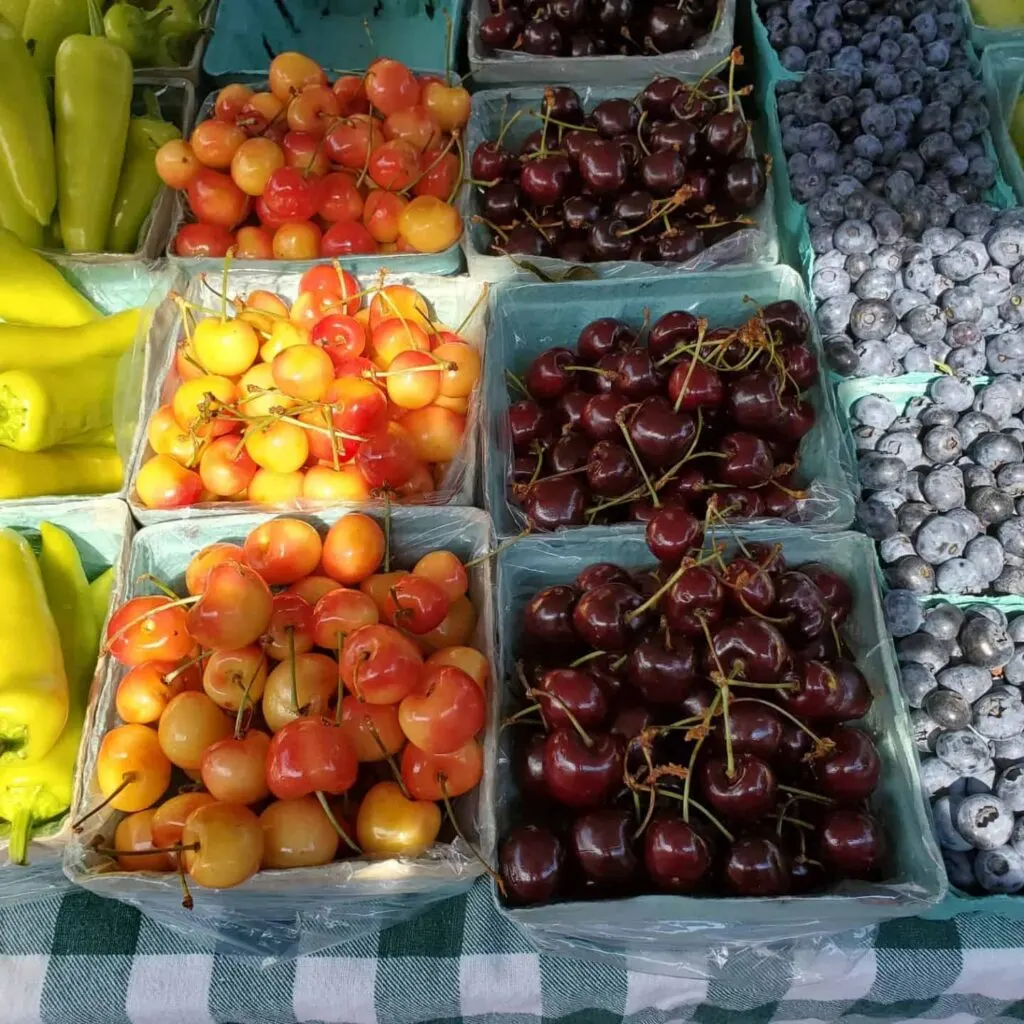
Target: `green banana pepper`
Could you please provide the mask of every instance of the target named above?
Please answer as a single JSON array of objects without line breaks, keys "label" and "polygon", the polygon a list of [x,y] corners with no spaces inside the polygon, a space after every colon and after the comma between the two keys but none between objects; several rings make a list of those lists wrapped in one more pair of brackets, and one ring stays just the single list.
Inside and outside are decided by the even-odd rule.
[{"label": "green banana pepper", "polygon": [[41,75],[48,77],[54,75],[55,59],[60,45],[67,36],[80,33],[87,33],[90,25],[87,0],[29,0],[21,32],[23,38],[31,47],[34,61]]},{"label": "green banana pepper", "polygon": [[0,161],[0,228],[4,228],[14,234],[21,242],[32,248],[42,248],[44,233],[43,228],[25,209],[15,195],[11,175],[5,162]]},{"label": "green banana pepper", "polygon": [[68,253],[101,251],[106,240],[126,147],[133,89],[132,63],[125,50],[101,36],[102,23],[95,0],[88,0],[93,35],[72,35],[65,39],[57,53],[54,83],[58,177],[58,206],[62,239]]},{"label": "green banana pepper", "polygon": [[157,66],[183,66],[188,64],[191,60],[197,38],[204,28],[199,17],[206,3],[193,0],[160,0],[155,12],[164,16],[159,25],[159,36],[157,44],[155,59]]},{"label": "green banana pepper", "polygon": [[67,722],[55,746],[36,762],[13,762],[0,768],[0,816],[11,823],[9,850],[11,862],[25,864],[31,827],[67,812],[72,798],[72,784],[91,683],[95,672],[100,636],[91,588],[84,573],[79,555],[70,536],[55,525],[43,522],[39,527],[42,543],[39,558],[39,567],[48,604],[59,634],[69,693],[69,709]]},{"label": "green banana pepper", "polygon": [[15,29],[21,35],[29,2],[29,0],[0,0],[0,16],[8,21]]},{"label": "green banana pepper", "polygon": [[129,124],[125,154],[106,243],[106,251],[127,253],[135,251],[142,227],[163,184],[155,168],[155,157],[162,144],[182,136],[177,127],[159,118],[157,109],[157,116],[133,117]]},{"label": "green banana pepper", "polygon": [[110,7],[104,16],[104,31],[107,38],[126,51],[136,67],[151,66],[155,61],[158,37],[158,25],[171,12],[159,10],[149,13],[127,2],[117,2]]},{"label": "green banana pepper", "polygon": [[56,182],[53,141],[49,123],[49,114],[42,81],[24,43],[9,22],[0,17],[0,164],[5,164],[13,187],[13,196],[41,226],[47,224],[56,201]]}]

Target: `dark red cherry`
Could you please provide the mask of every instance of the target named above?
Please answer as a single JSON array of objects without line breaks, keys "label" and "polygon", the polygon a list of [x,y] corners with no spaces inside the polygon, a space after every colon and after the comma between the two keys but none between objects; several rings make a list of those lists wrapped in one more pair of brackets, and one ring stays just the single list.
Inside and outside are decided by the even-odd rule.
[{"label": "dark red cherry", "polygon": [[666,399],[659,394],[643,400],[630,416],[628,423],[629,436],[647,468],[665,469],[681,460],[690,448],[696,434],[696,425],[692,417],[687,414],[674,411]]},{"label": "dark red cherry", "polygon": [[807,757],[812,751],[814,744],[806,730],[802,729],[792,722],[784,719],[782,734],[775,763],[781,767],[788,778],[801,778],[806,774],[808,767]]},{"label": "dark red cherry", "polygon": [[686,120],[698,126],[703,125],[715,110],[716,106],[702,86],[699,90],[684,84],[675,94],[670,104],[670,115],[674,118],[680,120]]},{"label": "dark red cherry", "polygon": [[550,246],[547,239],[539,230],[528,224],[520,224],[510,230],[504,239],[495,240],[491,245],[495,252],[502,255],[541,256],[550,254]]},{"label": "dark red cherry", "polygon": [[664,374],[655,365],[648,349],[636,347],[625,350],[621,355],[618,368],[618,376],[615,382],[615,390],[634,401],[661,394],[664,389]]},{"label": "dark red cherry", "polygon": [[819,855],[827,866],[843,877],[871,880],[879,876],[884,863],[887,844],[883,830],[876,818],[866,812],[848,808],[836,808],[827,812],[822,822],[819,835]]},{"label": "dark red cherry", "polygon": [[650,147],[653,151],[672,150],[679,152],[685,162],[694,158],[697,154],[699,135],[691,123],[687,121],[672,121],[659,125],[650,132]]},{"label": "dark red cherry", "polygon": [[806,563],[800,566],[800,571],[810,578],[819,591],[831,610],[833,621],[838,625],[845,620],[852,606],[852,592],[847,582],[822,563]]},{"label": "dark red cherry", "polygon": [[809,722],[833,720],[841,691],[837,676],[832,667],[818,660],[805,660],[785,676],[786,688],[782,693],[786,708],[794,714]]},{"label": "dark red cherry", "polygon": [[630,226],[624,221],[610,217],[600,219],[591,225],[588,234],[588,242],[594,259],[598,261],[628,260],[633,242],[628,232]]},{"label": "dark red cherry", "polygon": [[479,200],[481,215],[491,224],[500,229],[511,229],[517,222],[520,216],[520,192],[518,186],[510,182],[500,182],[481,193]]},{"label": "dark red cherry", "polygon": [[[563,203],[562,214],[567,227],[574,231],[585,231],[601,214],[601,205],[594,197],[587,195],[579,195],[567,198]],[[588,358],[580,348],[579,355],[586,360]]]},{"label": "dark red cherry", "polygon": [[616,30],[628,23],[633,16],[634,5],[632,0],[598,0],[596,7],[597,20],[602,26]]},{"label": "dark red cherry", "polygon": [[655,196],[664,197],[671,195],[683,185],[686,171],[685,165],[679,152],[672,148],[651,153],[645,156],[641,163],[640,174],[645,188]]},{"label": "dark red cherry", "polygon": [[790,891],[791,879],[788,859],[781,845],[775,838],[755,837],[738,838],[729,850],[724,873],[728,887],[737,895],[762,897],[785,895]]},{"label": "dark red cherry", "polygon": [[588,730],[602,728],[608,716],[608,705],[604,692],[593,676],[582,670],[565,668],[547,670],[540,678],[534,694],[548,730],[566,727],[573,728],[573,717],[579,725]]},{"label": "dark red cherry", "polygon": [[562,527],[583,525],[589,495],[581,482],[572,476],[541,479],[529,487],[523,499],[524,511],[529,522],[538,530],[549,531]]},{"label": "dark red cherry", "polygon": [[574,431],[570,431],[562,436],[554,445],[546,450],[547,464],[552,474],[564,473],[583,468],[587,462],[592,442],[581,433]]},{"label": "dark red cherry", "polygon": [[[746,616],[717,627],[713,633],[713,651],[727,676],[737,676],[751,682],[770,683],[778,682],[790,662],[790,654],[783,636],[774,625],[754,616]],[[716,664],[712,658],[709,664]]]},{"label": "dark red cherry", "polygon": [[645,534],[647,545],[651,552],[663,564],[673,567],[679,566],[683,559],[695,549],[700,547],[703,537],[703,524],[685,508],[669,505],[657,510],[648,522]]},{"label": "dark red cherry", "polygon": [[853,663],[844,659],[835,663],[834,672],[837,684],[837,691],[834,695],[831,718],[836,721],[849,721],[864,718],[870,709],[873,700],[870,688],[864,677]]},{"label": "dark red cherry", "polygon": [[535,639],[554,644],[574,644],[577,640],[572,617],[575,604],[579,595],[573,587],[564,585],[552,585],[538,592],[529,602],[524,611],[523,625],[526,633]]},{"label": "dark red cherry", "polygon": [[698,408],[713,409],[721,405],[725,396],[725,390],[718,372],[712,367],[699,362],[694,362],[689,356],[682,356],[673,368],[668,385],[668,396],[675,408],[677,401],[680,411],[695,412]]},{"label": "dark red cherry", "polygon": [[526,485],[533,481],[537,466],[537,457],[534,455],[519,455],[514,457],[511,478],[512,484]]},{"label": "dark red cherry", "polygon": [[636,828],[635,819],[629,811],[607,808],[588,812],[578,816],[573,824],[571,838],[572,849],[576,860],[586,878],[602,886],[629,882],[637,874],[638,862],[634,849],[633,834]]},{"label": "dark red cherry", "polygon": [[639,111],[630,99],[604,99],[594,107],[590,114],[590,120],[605,139],[611,139],[616,136],[636,133],[639,119]]},{"label": "dark red cherry", "polygon": [[[748,753],[767,762],[777,757],[783,731],[782,718],[774,709],[764,704],[746,703],[741,700],[737,703],[735,697],[729,703],[729,733],[734,754]],[[725,723],[723,718],[718,727],[712,731],[711,738],[714,749],[725,752]]]},{"label": "dark red cherry", "polygon": [[548,155],[529,160],[524,165],[520,174],[519,184],[522,191],[536,206],[551,206],[557,204],[565,197],[573,176],[573,168],[566,157],[558,155]]},{"label": "dark red cherry", "polygon": [[654,5],[650,8],[647,18],[644,35],[650,38],[655,53],[666,53],[685,49],[691,45],[695,38],[695,27],[693,22],[685,12],[674,5]]},{"label": "dark red cherry", "polygon": [[512,829],[502,845],[499,862],[499,867],[509,902],[522,905],[549,901],[556,897],[561,886],[565,860],[565,851],[558,837],[548,829],[532,825]]},{"label": "dark red cherry", "polygon": [[662,119],[668,117],[672,100],[682,86],[681,80],[672,77],[658,76],[651,81],[644,89],[639,99],[640,106],[648,112],[648,116],[653,119]]},{"label": "dark red cherry", "polygon": [[[614,705],[622,696],[624,684],[624,665],[618,663],[618,658],[609,654],[603,654],[586,662],[586,669],[597,681],[604,691],[609,704]],[[611,668],[614,663],[616,668]]]},{"label": "dark red cherry", "polygon": [[618,497],[630,491],[641,481],[635,461],[627,448],[623,445],[613,441],[599,441],[592,447],[587,463],[586,476],[587,482],[592,492],[603,497]]},{"label": "dark red cherry", "polygon": [[590,393],[580,390],[578,387],[567,391],[558,397],[551,409],[551,413],[555,422],[562,428],[563,432],[568,430],[581,429],[581,420],[583,408],[591,397]]},{"label": "dark red cherry", "polygon": [[618,416],[628,403],[627,397],[615,392],[609,392],[592,396],[583,408],[580,424],[586,435],[594,442],[622,439],[622,430],[619,424]]},{"label": "dark red cherry", "polygon": [[780,300],[765,306],[761,309],[760,315],[774,336],[778,335],[784,344],[803,344],[808,340],[810,329],[810,319],[802,307],[792,300]]},{"label": "dark red cherry", "polygon": [[674,227],[660,235],[657,241],[658,257],[660,261],[681,263],[692,259],[704,251],[706,245],[701,232],[695,228],[687,225]]},{"label": "dark red cherry", "polygon": [[627,663],[628,678],[635,690],[647,701],[657,704],[679,704],[697,679],[697,661],[692,644],[682,636],[670,637],[666,640],[661,637],[648,637],[636,645],[630,653]]},{"label": "dark red cherry", "polygon": [[835,750],[815,762],[813,766],[822,794],[844,803],[855,803],[870,796],[877,786],[881,766],[879,756],[873,742],[867,734],[860,730],[849,726],[839,726],[830,733],[829,737],[835,745]]},{"label": "dark red cherry", "polygon": [[713,756],[706,759],[701,766],[700,775],[703,793],[711,809],[735,821],[754,821],[771,812],[775,805],[777,786],[775,775],[768,763],[752,754],[745,753],[734,756],[734,769],[731,776],[727,771],[727,763],[724,756]]},{"label": "dark red cherry", "polygon": [[511,49],[523,26],[523,19],[521,13],[515,9],[510,7],[502,11],[489,15],[481,20],[479,28],[479,37],[484,46],[496,49]]},{"label": "dark red cherry", "polygon": [[562,34],[556,22],[545,18],[538,18],[527,23],[520,37],[522,50],[527,53],[543,56],[558,56],[563,51],[564,43]]},{"label": "dark red cherry", "polygon": [[584,235],[568,236],[561,240],[555,248],[555,256],[559,259],[572,263],[587,263],[590,258],[590,250]]},{"label": "dark red cherry", "polygon": [[633,587],[620,583],[608,583],[590,590],[579,599],[573,613],[573,624],[578,636],[593,648],[604,651],[624,651],[646,624],[644,614],[631,615],[643,602],[643,598]]},{"label": "dark red cherry", "polygon": [[706,715],[712,704],[717,694],[717,689],[709,685],[703,685],[697,684],[686,696],[681,703],[681,717],[702,717]]},{"label": "dark red cherry", "polygon": [[542,731],[530,735],[517,747],[518,755],[516,761],[516,775],[520,788],[525,796],[538,800],[547,800],[549,796],[544,780],[543,769],[543,752],[546,735]]},{"label": "dark red cherry", "polygon": [[523,399],[509,405],[508,420],[510,436],[514,450],[518,453],[527,453],[534,442],[547,440],[552,435],[552,424],[547,411],[532,399]]},{"label": "dark red cherry", "polygon": [[809,402],[802,400],[783,400],[781,414],[778,421],[775,425],[775,430],[784,437],[791,441],[798,441],[812,429],[816,421],[816,415],[813,407]]},{"label": "dark red cherry", "polygon": [[653,723],[653,716],[650,708],[642,704],[629,704],[619,709],[613,717],[610,732],[624,738],[627,742],[632,738],[639,735],[642,731]]},{"label": "dark red cherry", "polygon": [[470,169],[473,178],[478,182],[488,182],[501,181],[512,168],[512,156],[493,141],[484,141],[477,146],[472,155]]},{"label": "dark red cherry", "polygon": [[561,146],[572,160],[578,160],[582,153],[597,137],[592,130],[580,128],[564,130],[562,137]]},{"label": "dark red cherry", "polygon": [[611,209],[612,216],[631,225],[635,225],[648,222],[651,218],[653,206],[653,197],[646,191],[631,191],[618,196]]},{"label": "dark red cherry", "polygon": [[794,519],[799,509],[797,499],[791,491],[772,481],[760,489],[764,515],[769,518],[784,519]]},{"label": "dark red cherry", "polygon": [[713,510],[723,518],[731,520],[746,520],[764,517],[764,504],[761,497],[761,489],[750,489],[730,487],[721,489],[712,494],[707,504],[707,508]]},{"label": "dark red cherry", "polygon": [[536,401],[541,402],[554,400],[570,389],[575,381],[574,371],[566,368],[574,365],[575,354],[568,348],[556,347],[544,351],[534,358],[527,370],[523,379],[527,389]]},{"label": "dark red cherry", "polygon": [[733,419],[742,427],[748,429],[773,429],[778,423],[783,407],[778,378],[765,370],[747,373],[731,382],[728,390],[727,407]]},{"label": "dark red cherry", "polygon": [[637,134],[617,135],[612,141],[616,143],[622,154],[631,173],[637,168],[644,153]]},{"label": "dark red cherry", "polygon": [[594,56],[603,54],[607,49],[602,39],[596,38],[588,32],[582,31],[572,33],[569,43],[569,56],[574,57]]},{"label": "dark red cherry", "polygon": [[760,160],[750,157],[742,157],[731,162],[726,169],[722,179],[722,187],[734,206],[741,211],[748,211],[757,207],[764,198],[767,186],[767,179]]},{"label": "dark red cherry", "polygon": [[612,351],[599,358],[594,365],[596,372],[581,374],[581,383],[585,390],[595,393],[604,393],[614,390],[618,379],[619,363],[623,353],[618,351]]},{"label": "dark red cherry", "polygon": [[690,167],[683,182],[689,193],[689,197],[685,206],[689,209],[700,210],[712,201],[714,191],[716,187],[716,181],[706,168],[696,167]]},{"label": "dark red cherry", "polygon": [[633,581],[628,573],[619,566],[606,562],[598,562],[587,566],[576,576],[575,585],[582,594],[590,590],[608,583],[618,583],[632,586]]},{"label": "dark red cherry", "polygon": [[544,91],[542,102],[542,110],[546,111],[555,120],[571,124],[582,124],[584,119],[583,107],[579,94],[569,86],[549,86]]},{"label": "dark red cherry", "polygon": [[698,500],[705,490],[706,480],[704,472],[698,467],[691,464],[682,468],[668,483],[661,493],[666,500],[673,501],[684,505]]},{"label": "dark red cherry", "polygon": [[720,111],[709,118],[704,128],[704,141],[710,153],[716,157],[725,158],[737,156],[741,153],[749,138],[749,126],[739,111],[735,109]]},{"label": "dark red cherry", "polygon": [[776,591],[775,615],[791,619],[786,629],[791,635],[805,642],[814,638],[830,628],[831,612],[819,590],[807,575],[797,570],[791,570],[779,575],[775,581]]},{"label": "dark red cherry", "polygon": [[759,564],[751,559],[737,556],[731,560],[721,574],[728,603],[740,614],[767,614],[775,602],[775,587],[770,573]]},{"label": "dark red cherry", "polygon": [[588,5],[587,0],[552,0],[550,6],[551,14],[560,24],[571,28],[583,24],[588,14]]},{"label": "dark red cherry", "polygon": [[743,488],[755,488],[767,482],[771,477],[774,470],[774,460],[766,443],[763,439],[750,433],[736,431],[723,436],[718,450],[726,457],[717,460],[715,465],[716,479],[720,482]]},{"label": "dark red cherry", "polygon": [[713,854],[703,835],[677,815],[658,813],[651,821],[644,834],[644,866],[652,882],[661,889],[676,892],[691,892],[698,888],[708,875]]},{"label": "dark red cherry", "polygon": [[547,735],[544,750],[544,777],[549,794],[554,800],[567,806],[579,808],[595,808],[606,804],[622,781],[622,762],[624,745],[621,737],[603,733],[590,734],[588,746],[574,728],[555,730]]},{"label": "dark red cherry", "polygon": [[635,341],[637,333],[629,325],[620,320],[608,317],[595,320],[585,326],[581,331],[577,340],[577,350],[579,358],[588,363],[595,363],[604,356],[620,351]]},{"label": "dark red cherry", "polygon": [[626,184],[629,172],[626,159],[620,147],[613,141],[606,139],[596,139],[583,149],[578,158],[579,175],[586,188],[595,195],[607,195],[619,192]]},{"label": "dark red cherry", "polygon": [[671,629],[688,636],[703,636],[705,624],[710,628],[719,621],[722,615],[724,592],[721,582],[711,570],[703,566],[696,566],[685,571],[667,592],[659,608]]},{"label": "dark red cherry", "polygon": [[684,344],[693,344],[700,335],[700,320],[692,313],[680,310],[667,312],[652,323],[648,337],[648,347],[653,359],[659,360],[668,355],[678,346]]},{"label": "dark red cherry", "polygon": [[790,859],[790,890],[794,895],[806,894],[822,890],[826,885],[827,877],[821,863],[799,853]]}]

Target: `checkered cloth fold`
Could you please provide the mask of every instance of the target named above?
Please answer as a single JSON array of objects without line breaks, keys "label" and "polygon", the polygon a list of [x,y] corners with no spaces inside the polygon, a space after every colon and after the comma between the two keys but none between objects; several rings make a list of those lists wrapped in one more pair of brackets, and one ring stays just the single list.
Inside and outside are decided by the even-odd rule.
[{"label": "checkered cloth fold", "polygon": [[0,1020],[5,1024],[209,1024],[328,1022],[343,1024],[648,1024],[759,1024],[819,1021],[861,1022],[938,1020],[958,1024],[1024,1020],[1024,924],[975,915],[934,923],[911,919],[884,926],[853,956],[854,941],[790,948],[770,957],[748,956],[719,961],[712,953],[690,964],[691,977],[681,978],[630,971],[622,967],[538,955],[522,935],[495,913],[485,882],[480,881],[468,895],[439,904],[415,921],[313,956],[262,968],[260,958],[219,953],[213,943],[192,942],[147,920],[131,907],[76,891],[40,904],[0,910]]}]

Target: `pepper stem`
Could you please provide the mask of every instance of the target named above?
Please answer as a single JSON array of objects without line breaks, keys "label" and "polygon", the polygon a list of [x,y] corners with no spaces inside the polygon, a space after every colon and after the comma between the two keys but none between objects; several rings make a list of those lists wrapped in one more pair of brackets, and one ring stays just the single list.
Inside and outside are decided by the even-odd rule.
[{"label": "pepper stem", "polygon": [[8,850],[11,863],[19,865],[27,864],[27,850],[33,818],[31,807],[23,806],[16,811],[11,820],[11,825]]},{"label": "pepper stem", "polygon": [[97,37],[105,37],[105,32],[101,10],[97,0],[87,0],[90,31],[90,35]]}]

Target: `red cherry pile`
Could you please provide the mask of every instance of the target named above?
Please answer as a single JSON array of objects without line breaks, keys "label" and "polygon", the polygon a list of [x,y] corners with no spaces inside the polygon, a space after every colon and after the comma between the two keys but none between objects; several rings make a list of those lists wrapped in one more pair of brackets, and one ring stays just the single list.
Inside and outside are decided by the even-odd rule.
[{"label": "red cherry pile", "polygon": [[552,0],[538,3],[534,0],[490,0],[492,13],[481,21],[477,35],[484,46],[499,50],[515,50],[540,56],[655,55],[689,49],[701,44],[712,28],[720,11],[720,0],[688,0],[684,3],[664,3],[659,0]]},{"label": "red cherry pile", "polygon": [[849,722],[864,717],[873,702],[869,686],[850,658],[839,632],[853,599],[846,582],[821,563],[787,567],[779,546],[741,545],[738,554],[726,559],[720,546],[701,556],[694,550],[657,569],[633,574],[608,562],[589,565],[571,584],[550,586],[533,596],[522,615],[523,660],[516,664],[526,703],[514,716],[518,743],[515,760],[522,799],[520,823],[505,837],[499,866],[507,899],[518,904],[621,895],[644,891],[769,896],[821,891],[841,879],[880,879],[886,870],[884,829],[865,804],[878,786],[882,763],[871,737]]},{"label": "red cherry pile", "polygon": [[756,223],[748,214],[763,200],[767,181],[762,160],[749,154],[749,127],[731,85],[714,76],[689,86],[674,78],[657,78],[634,99],[604,99],[585,114],[579,94],[567,86],[546,89],[539,110],[527,112],[541,122],[515,153],[504,142],[510,119],[496,139],[477,144],[471,158],[471,179],[477,187],[475,220],[491,231],[490,252],[497,255],[552,256],[575,263],[609,261],[684,262],[734,233]]},{"label": "red cherry pile", "polygon": [[[800,394],[817,379],[817,360],[808,347],[810,321],[794,301],[783,300],[764,307],[739,327],[708,328],[707,321],[687,311],[671,311],[638,330],[618,319],[602,318],[589,323],[579,334],[575,350],[558,346],[538,354],[521,378],[507,375],[522,397],[510,404],[507,421],[514,454],[510,490],[534,528],[545,530],[628,518],[648,522],[687,512],[686,518],[796,518],[799,512],[799,442],[815,424],[814,409]],[[682,531],[686,547],[693,541]]]}]

